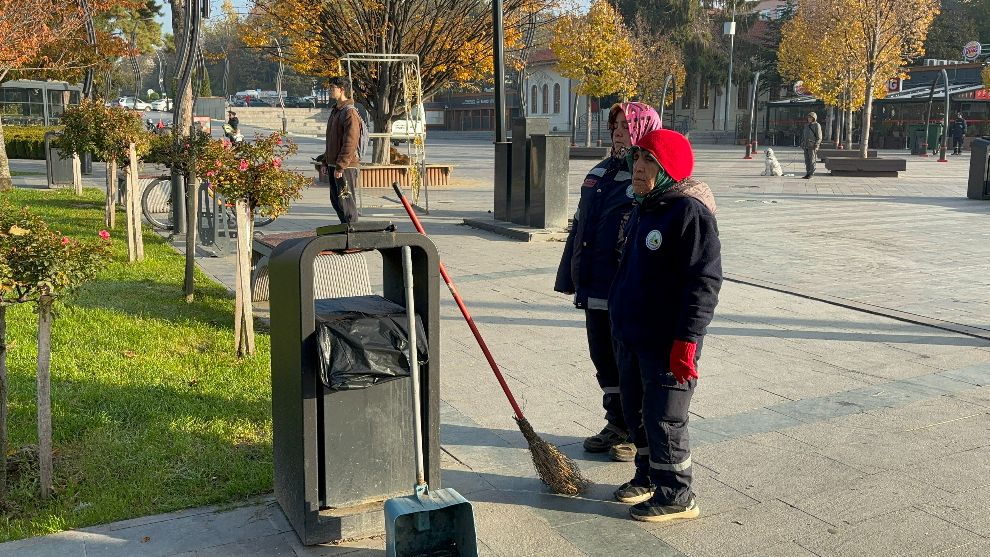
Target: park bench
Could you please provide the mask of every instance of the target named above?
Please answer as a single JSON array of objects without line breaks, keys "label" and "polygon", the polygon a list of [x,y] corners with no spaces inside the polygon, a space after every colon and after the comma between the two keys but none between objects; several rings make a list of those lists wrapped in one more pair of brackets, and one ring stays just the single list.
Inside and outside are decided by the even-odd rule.
[{"label": "park bench", "polygon": [[906,171],[906,159],[894,158],[863,158],[856,156],[848,157],[830,157],[825,160],[825,167],[835,176],[860,177],[898,177],[898,172]]},{"label": "park bench", "polygon": [[[402,188],[409,188],[409,166],[403,165],[369,165],[360,167],[360,184],[362,188],[368,187],[375,188],[391,188],[393,182],[398,182]],[[441,187],[449,185],[449,178],[454,165],[426,164],[426,182],[429,187]]]},{"label": "park bench", "polygon": [[570,146],[569,159],[579,159],[602,160],[609,156],[610,151],[610,147],[598,147],[594,146],[588,147]]},{"label": "park bench", "polygon": [[[322,252],[314,259],[314,299],[322,299],[355,296],[373,295],[366,257],[360,252],[350,253]],[[252,302],[268,301],[269,297],[269,286],[268,263],[272,251],[281,243],[288,240],[316,236],[314,231],[270,234],[255,237],[253,242],[252,265]]]},{"label": "park bench", "polygon": [[[847,157],[858,156],[858,151],[852,151],[844,149],[820,149],[816,152],[820,161],[825,162],[830,157],[840,157],[845,158]],[[867,154],[868,152],[867,158],[878,158],[878,152],[874,149],[868,149]]]}]

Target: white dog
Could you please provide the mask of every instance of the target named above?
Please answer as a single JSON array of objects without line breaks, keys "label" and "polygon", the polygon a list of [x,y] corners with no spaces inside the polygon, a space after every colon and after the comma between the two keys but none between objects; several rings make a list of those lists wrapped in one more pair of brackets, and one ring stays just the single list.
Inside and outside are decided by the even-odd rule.
[{"label": "white dog", "polygon": [[761,175],[764,176],[782,176],[782,169],[777,159],[774,154],[773,150],[768,148],[765,152],[765,168]]}]

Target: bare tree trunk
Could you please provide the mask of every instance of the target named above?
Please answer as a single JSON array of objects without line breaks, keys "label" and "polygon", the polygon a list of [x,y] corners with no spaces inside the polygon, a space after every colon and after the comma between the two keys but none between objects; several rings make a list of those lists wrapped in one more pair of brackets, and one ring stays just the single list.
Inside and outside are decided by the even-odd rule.
[{"label": "bare tree trunk", "polygon": [[132,188],[133,194],[128,196],[128,200],[131,204],[130,209],[130,219],[129,227],[134,237],[136,261],[144,261],[144,252],[141,207],[141,190],[135,144],[131,143],[129,147],[129,163],[128,168],[130,183]]},{"label": "bare tree trunk", "polygon": [[866,87],[865,96],[865,100],[862,112],[860,151],[860,158],[867,158],[868,152],[868,147],[871,124],[874,78],[871,74],[867,73],[865,87]]},{"label": "bare tree trunk", "polygon": [[188,191],[186,203],[187,229],[185,251],[184,293],[186,302],[190,303],[194,301],[195,293],[194,285],[195,273],[195,254],[197,238],[196,233],[198,217],[198,195],[200,180],[197,176],[195,166],[190,171]]},{"label": "bare tree trunk", "polygon": [[77,153],[73,153],[72,158],[73,178],[74,194],[80,197],[83,193],[83,190],[81,174],[81,161],[80,157]]},{"label": "bare tree trunk", "polygon": [[116,220],[117,175],[116,161],[112,160],[106,161],[106,189],[105,212],[105,223],[107,227],[111,229],[115,228]]},{"label": "bare tree trunk", "polygon": [[576,135],[578,112],[579,96],[576,92],[573,97],[573,101],[571,125],[571,145],[576,147]]},{"label": "bare tree trunk", "polygon": [[134,201],[137,196],[137,185],[133,181],[133,175],[127,168],[125,171],[126,194],[124,202],[125,206],[125,229],[127,238],[128,256],[128,260],[132,263],[138,261],[137,250],[136,233],[134,229]]},{"label": "bare tree trunk", "polygon": [[834,107],[828,106],[826,113],[826,123],[824,132],[823,137],[831,141],[832,135],[832,130],[834,126]]},{"label": "bare tree trunk", "polygon": [[41,497],[45,500],[51,498],[53,486],[53,457],[51,411],[51,345],[52,309],[53,299],[46,295],[41,297],[38,303],[39,316],[37,370],[37,405],[38,449]]},{"label": "bare tree trunk", "polygon": [[[192,89],[194,80],[190,78],[189,83],[183,91],[177,91],[175,96],[181,96],[182,109],[179,113],[178,127],[177,132],[184,136],[190,135],[193,123]],[[179,38],[183,36],[183,32],[189,22],[185,20],[185,13],[184,8],[188,0],[170,0],[172,16],[173,37]],[[195,287],[193,277],[186,272],[183,288],[187,301],[193,295]],[[195,246],[195,226],[186,228],[185,242],[188,252],[188,246]],[[186,176],[186,196],[197,196],[197,191],[192,186],[191,176]],[[173,203],[185,203],[188,208],[188,199],[173,199]],[[176,232],[180,229],[177,221],[174,225]],[[190,216],[186,215],[186,223],[190,222]],[[193,56],[196,54],[190,51],[189,56]]]},{"label": "bare tree trunk", "polygon": [[237,247],[235,281],[235,349],[238,357],[254,354],[255,350],[252,299],[250,279],[251,244],[253,233],[253,217],[246,202],[238,200],[235,207],[237,226]]},{"label": "bare tree trunk", "polygon": [[9,160],[6,153],[6,146],[3,128],[2,117],[0,117],[0,191],[4,191],[12,188],[12,180],[9,167]]},{"label": "bare tree trunk", "polygon": [[6,475],[8,444],[8,429],[7,425],[8,417],[8,403],[9,393],[6,357],[7,348],[6,343],[6,305],[0,305],[0,502],[5,501],[7,493],[7,479]]},{"label": "bare tree trunk", "polygon": [[845,121],[846,127],[845,132],[847,149],[852,149],[853,143],[853,135],[854,115],[854,111],[850,106],[847,110]]},{"label": "bare tree trunk", "polygon": [[592,115],[591,100],[591,96],[586,94],[586,115],[587,119],[586,124],[586,147],[591,147],[591,140],[592,136],[591,131],[591,119]]}]

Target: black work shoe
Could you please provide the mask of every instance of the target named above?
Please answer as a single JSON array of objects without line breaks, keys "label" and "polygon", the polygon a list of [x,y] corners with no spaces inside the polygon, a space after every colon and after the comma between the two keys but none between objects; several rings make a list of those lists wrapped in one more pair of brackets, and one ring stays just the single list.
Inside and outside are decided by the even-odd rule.
[{"label": "black work shoe", "polygon": [[655,490],[655,486],[642,486],[631,481],[623,484],[614,492],[615,499],[620,502],[632,504],[641,503],[648,500],[652,497]]},{"label": "black work shoe", "polygon": [[630,516],[634,519],[646,522],[662,522],[680,519],[689,519],[698,517],[700,514],[700,510],[696,503],[694,498],[692,497],[687,506],[677,505],[665,505],[651,499],[647,501],[637,504],[630,508]]},{"label": "black work shoe", "polygon": [[624,432],[620,431],[616,426],[609,424],[598,434],[589,437],[584,440],[583,445],[585,451],[595,453],[605,452],[615,445],[619,444],[626,443],[628,435]]},{"label": "black work shoe", "polygon": [[803,179],[810,179],[811,177],[811,175],[806,175],[801,178]]},{"label": "black work shoe", "polygon": [[612,446],[609,450],[610,457],[613,461],[622,462],[633,462],[637,453],[637,449],[633,443],[625,442],[627,443],[620,443]]}]

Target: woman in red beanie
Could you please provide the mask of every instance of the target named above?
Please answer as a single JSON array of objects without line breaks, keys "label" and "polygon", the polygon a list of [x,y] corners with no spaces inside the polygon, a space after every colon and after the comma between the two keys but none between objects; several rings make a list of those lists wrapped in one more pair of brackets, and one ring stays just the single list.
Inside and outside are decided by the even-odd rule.
[{"label": "woman in red beanie", "polygon": [[609,308],[620,373],[620,395],[626,423],[630,425],[637,450],[635,478],[616,489],[615,496],[620,502],[634,503],[629,512],[637,520],[656,522],[699,516],[699,509],[691,489],[692,465],[688,435],[688,408],[698,377],[697,366],[706,329],[713,316],[722,280],[721,258],[713,194],[707,185],[690,177],[693,167],[693,152],[687,139],[677,132],[663,129],[650,132],[631,151],[634,195],[637,202],[623,230],[620,266],[609,294]]},{"label": "woman in red beanie", "polygon": [[629,432],[624,419],[619,392],[619,374],[612,341],[610,320],[607,307],[608,292],[618,266],[615,250],[616,237],[633,206],[632,170],[627,158],[627,150],[648,133],[660,127],[660,117],[651,106],[637,102],[615,104],[610,111],[608,120],[613,142],[611,155],[593,168],[583,181],[578,208],[562,254],[554,289],[574,296],[574,303],[577,308],[585,310],[587,336],[591,360],[596,369],[596,377],[602,390],[606,424],[601,432],[584,439],[584,449],[589,452],[609,452],[612,460],[633,461],[636,448],[628,441]]}]

